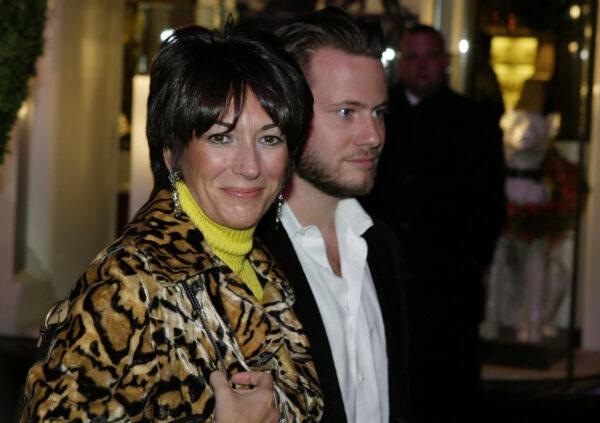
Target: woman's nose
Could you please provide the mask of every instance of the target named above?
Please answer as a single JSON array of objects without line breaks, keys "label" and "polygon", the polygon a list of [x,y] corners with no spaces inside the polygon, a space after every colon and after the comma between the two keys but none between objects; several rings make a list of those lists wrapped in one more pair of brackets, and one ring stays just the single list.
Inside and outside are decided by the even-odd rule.
[{"label": "woman's nose", "polygon": [[244,141],[240,143],[235,163],[236,163],[234,170],[235,173],[245,177],[246,178],[252,180],[257,178],[260,174],[260,161],[256,147],[254,143]]}]

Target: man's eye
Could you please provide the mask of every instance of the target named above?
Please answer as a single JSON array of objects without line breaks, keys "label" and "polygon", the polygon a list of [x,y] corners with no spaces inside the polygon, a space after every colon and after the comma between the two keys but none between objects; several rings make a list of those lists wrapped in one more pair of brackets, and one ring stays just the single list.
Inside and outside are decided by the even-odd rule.
[{"label": "man's eye", "polygon": [[381,108],[373,110],[372,115],[374,118],[381,119],[385,118],[388,112],[388,109],[384,107],[385,108]]},{"label": "man's eye", "polygon": [[347,118],[351,116],[354,112],[354,110],[349,108],[340,108],[337,113],[340,117]]},{"label": "man's eye", "polygon": [[208,135],[208,139],[211,143],[218,144],[223,144],[229,141],[230,137],[226,134],[222,133],[216,133],[218,134],[213,134],[209,136]]},{"label": "man's eye", "polygon": [[272,135],[266,135],[268,136],[263,136],[261,139],[261,143],[268,145],[275,145],[280,144],[284,142],[282,138],[278,136]]}]

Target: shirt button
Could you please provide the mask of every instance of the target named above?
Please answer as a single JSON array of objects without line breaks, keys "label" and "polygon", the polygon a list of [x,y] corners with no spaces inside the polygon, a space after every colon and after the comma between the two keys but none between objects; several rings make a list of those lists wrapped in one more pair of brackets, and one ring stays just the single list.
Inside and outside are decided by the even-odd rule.
[{"label": "shirt button", "polygon": [[363,374],[361,373],[362,374],[358,374],[358,379],[359,383],[364,383],[365,380]]}]

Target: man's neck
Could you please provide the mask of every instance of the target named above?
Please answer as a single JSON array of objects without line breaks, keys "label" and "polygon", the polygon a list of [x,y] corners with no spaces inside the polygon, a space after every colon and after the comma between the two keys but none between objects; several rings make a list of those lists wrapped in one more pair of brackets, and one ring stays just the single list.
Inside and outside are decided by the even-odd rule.
[{"label": "man's neck", "polygon": [[303,226],[314,225],[319,229],[324,242],[326,253],[331,269],[335,275],[341,276],[341,263],[335,223],[335,213],[340,199],[327,194],[323,192],[298,176],[294,175],[292,181],[292,186],[290,192],[286,201],[299,222]]},{"label": "man's neck", "polygon": [[312,225],[317,226],[320,230],[335,228],[335,212],[340,199],[325,193],[295,174],[292,177],[292,185],[286,200],[301,225],[306,226]]}]

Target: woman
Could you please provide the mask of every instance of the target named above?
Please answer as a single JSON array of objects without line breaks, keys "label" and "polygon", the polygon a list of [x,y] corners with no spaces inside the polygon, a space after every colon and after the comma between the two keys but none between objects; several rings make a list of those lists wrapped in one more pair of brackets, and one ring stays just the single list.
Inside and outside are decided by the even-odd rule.
[{"label": "woman", "polygon": [[116,241],[99,255],[69,293],[67,318],[62,318],[45,358],[31,368],[26,383],[26,405],[21,421],[75,420],[88,421],[212,421],[222,422],[315,421],[321,417],[322,400],[306,337],[291,308],[294,300],[287,283],[268,253],[252,239],[255,225],[282,190],[289,164],[300,149],[311,119],[312,95],[297,66],[269,35],[231,28],[222,35],[196,26],[178,30],[166,41],[152,66],[147,128],[155,187],[150,199]]}]

